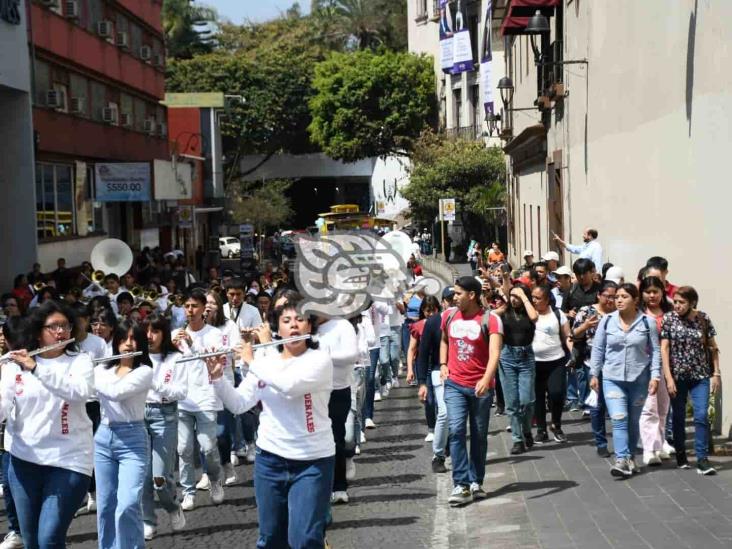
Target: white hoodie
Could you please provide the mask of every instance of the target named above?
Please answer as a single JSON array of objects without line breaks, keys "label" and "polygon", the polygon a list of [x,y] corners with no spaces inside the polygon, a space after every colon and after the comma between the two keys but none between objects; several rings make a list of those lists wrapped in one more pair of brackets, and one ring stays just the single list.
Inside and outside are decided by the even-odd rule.
[{"label": "white hoodie", "polygon": [[291,460],[314,460],[335,455],[335,447],[328,410],[328,405],[332,388],[333,364],[326,352],[309,349],[298,357],[285,360],[278,356],[264,359],[256,358],[250,366],[249,373],[236,390],[226,379],[220,378],[213,383],[216,391],[228,410],[235,414],[244,413],[261,401],[263,408],[258,431],[257,446],[263,450]]},{"label": "white hoodie", "polygon": [[333,391],[351,387],[353,368],[360,357],[356,332],[353,326],[347,319],[331,319],[319,325],[317,334],[319,343],[319,348],[328,353],[333,363]]},{"label": "white hoodie", "polygon": [[7,419],[4,443],[5,449],[17,458],[36,464],[63,468],[91,476],[93,468],[93,452],[92,423],[87,414],[85,403],[93,396],[93,366],[89,354],[66,353],[55,359],[36,358],[37,365],[33,374],[23,370],[16,364],[11,362],[3,365],[0,402],[0,420]]},{"label": "white hoodie", "polygon": [[153,370],[152,386],[147,395],[146,403],[161,404],[176,402],[186,398],[188,390],[187,370],[185,364],[176,365],[176,361],[182,356],[178,352],[173,352],[168,354],[163,361],[162,354],[150,354]]}]

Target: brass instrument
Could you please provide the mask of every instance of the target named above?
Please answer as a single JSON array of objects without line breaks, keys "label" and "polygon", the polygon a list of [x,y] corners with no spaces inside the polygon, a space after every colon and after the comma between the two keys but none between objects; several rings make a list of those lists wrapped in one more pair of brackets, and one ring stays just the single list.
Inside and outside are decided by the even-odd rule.
[{"label": "brass instrument", "polygon": [[132,287],[129,291],[132,296],[137,300],[139,300],[143,295],[143,290],[141,286],[137,285]]},{"label": "brass instrument", "polygon": [[33,286],[35,293],[40,293],[46,286],[47,285],[43,282],[41,281],[37,281]]},{"label": "brass instrument", "polygon": [[[105,276],[106,276],[104,272],[100,270],[95,270],[92,274],[91,278],[91,282],[97,284],[101,284],[104,280]],[[83,276],[88,279],[86,275]]]},{"label": "brass instrument", "polygon": [[175,293],[173,297],[174,304],[178,307],[182,307],[184,303],[184,297],[182,293]]},{"label": "brass instrument", "polygon": [[[238,350],[230,348],[225,348],[220,350],[211,352],[197,353],[191,355],[185,356],[177,361],[177,363],[185,363],[223,355],[236,354]],[[276,339],[269,342],[252,345],[253,350],[300,341],[311,339],[315,340],[318,339],[310,334],[304,334],[306,335],[295,336],[288,338]]]},{"label": "brass instrument", "polygon": [[150,290],[144,291],[142,295],[144,300],[147,301],[154,302],[158,300],[159,298],[159,293],[155,290]]}]

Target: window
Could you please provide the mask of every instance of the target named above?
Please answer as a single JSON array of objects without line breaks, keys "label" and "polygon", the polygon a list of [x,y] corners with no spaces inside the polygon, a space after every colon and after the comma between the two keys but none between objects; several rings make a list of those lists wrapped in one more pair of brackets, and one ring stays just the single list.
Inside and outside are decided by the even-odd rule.
[{"label": "window", "polygon": [[462,123],[462,89],[458,89],[453,91],[454,99],[454,127],[459,128]]},{"label": "window", "polygon": [[80,116],[88,117],[90,115],[88,98],[89,94],[89,85],[88,80],[84,77],[74,73],[70,73],[70,90],[69,88],[70,95],[69,101],[73,98],[77,98],[82,105],[83,113],[74,113]]},{"label": "window", "polygon": [[35,60],[34,65],[35,87],[36,92],[35,95],[35,104],[41,106],[45,106],[47,101],[47,92],[51,87],[50,72],[50,68],[48,64],[44,62]]},{"label": "window", "polygon": [[533,243],[533,205],[529,205],[529,227],[530,243],[530,247],[533,251],[534,244]]},{"label": "window", "polygon": [[146,104],[142,99],[136,98],[134,100],[134,129],[138,131],[144,131],[144,123],[147,116],[146,109]]},{"label": "window", "polygon": [[68,93],[67,86],[63,84],[55,82],[53,85],[53,90],[56,92],[59,99],[59,105],[54,109],[60,112],[68,112]]},{"label": "window", "polygon": [[471,94],[472,96],[471,101],[473,109],[473,124],[476,128],[480,128],[482,124],[482,108],[480,96],[480,86],[476,84],[471,87]]},{"label": "window", "polygon": [[140,53],[140,49],[143,43],[142,29],[137,25],[133,23],[130,23],[129,29],[130,37],[129,35],[131,52],[135,57],[139,57]]},{"label": "window", "polygon": [[106,90],[104,85],[98,82],[92,81],[90,86],[91,92],[91,100],[89,103],[90,110],[89,111],[90,116],[94,121],[101,122],[103,121],[103,110],[106,105]]},{"label": "window", "polygon": [[104,19],[104,6],[102,0],[86,0],[87,10],[86,26],[87,30],[95,34],[97,33],[97,24]]},{"label": "window", "polygon": [[69,236],[75,233],[75,226],[72,178],[72,169],[71,165],[36,163],[36,212],[38,239]]},{"label": "window", "polygon": [[479,33],[480,17],[477,15],[471,15],[469,19],[469,30],[471,42],[473,62],[477,63],[480,61],[478,57],[479,47]]},{"label": "window", "polygon": [[428,0],[416,0],[416,19],[426,19],[428,15],[427,10]]}]

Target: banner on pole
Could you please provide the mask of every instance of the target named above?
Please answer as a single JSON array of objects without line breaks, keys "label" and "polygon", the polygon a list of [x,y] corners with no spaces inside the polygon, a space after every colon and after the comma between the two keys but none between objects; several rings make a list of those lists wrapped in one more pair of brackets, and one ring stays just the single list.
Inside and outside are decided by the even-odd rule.
[{"label": "banner on pole", "polygon": [[486,116],[490,116],[494,114],[494,105],[492,83],[492,0],[489,0],[484,20],[481,54],[480,77],[482,92],[482,98]]},{"label": "banner on pole", "polygon": [[442,70],[447,73],[451,72],[453,68],[453,36],[454,22],[450,5],[449,0],[440,0],[439,9],[440,7],[440,24],[439,28],[440,50],[440,65]]},{"label": "banner on pole", "polygon": [[458,74],[475,70],[470,32],[468,26],[467,12],[465,8],[465,0],[457,0],[457,4],[453,40],[453,61],[452,74]]}]

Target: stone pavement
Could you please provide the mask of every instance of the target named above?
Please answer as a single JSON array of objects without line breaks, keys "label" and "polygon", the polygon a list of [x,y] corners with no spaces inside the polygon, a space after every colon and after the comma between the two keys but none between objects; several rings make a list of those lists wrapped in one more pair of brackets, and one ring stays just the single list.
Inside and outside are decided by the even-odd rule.
[{"label": "stone pavement", "polygon": [[[486,484],[489,499],[456,509],[447,507],[446,499],[452,487],[449,475],[433,475],[430,470],[431,446],[423,441],[426,431],[423,411],[413,388],[398,388],[387,399],[376,404],[377,429],[367,431],[368,440],[357,459],[357,478],[349,489],[351,504],[334,508],[334,524],[327,535],[334,549],[367,548],[462,548],[489,547],[493,549],[610,548],[623,549],[732,548],[732,459],[716,458],[712,461],[722,469],[717,477],[701,477],[694,470],[678,471],[670,463],[627,480],[616,480],[610,476],[608,462],[596,456],[588,422],[577,413],[564,414],[568,444],[548,443],[520,456],[509,456],[510,434],[505,432],[506,417],[491,418]],[[151,548],[254,548],[256,543],[257,519],[249,465],[236,467],[241,480],[236,486],[226,489],[226,501],[218,507],[210,505],[207,493],[199,493],[197,509],[186,514],[188,525],[186,530],[173,536],[163,515],[158,537],[147,545]],[[95,516],[79,516],[73,523],[69,538],[69,547],[89,549],[96,547]],[[0,530],[5,533],[4,515]]]}]

